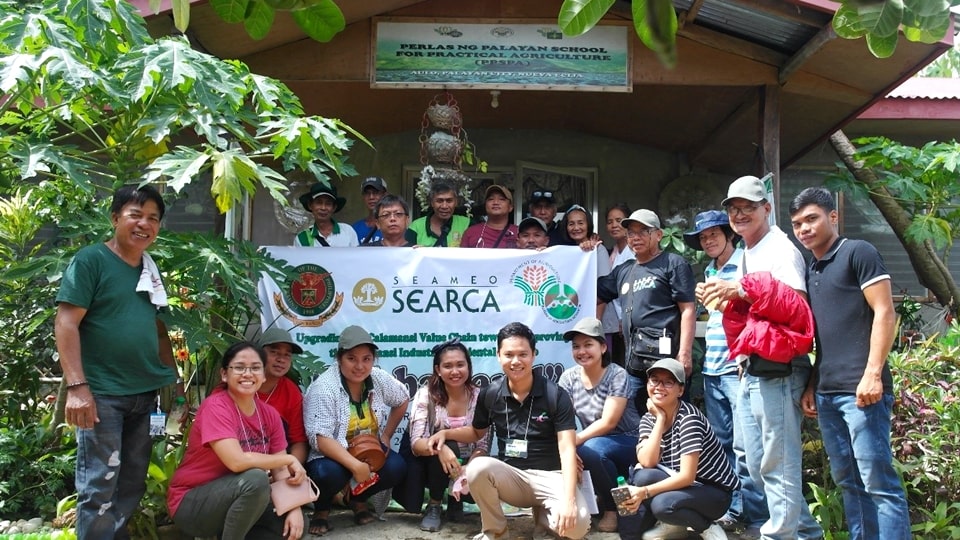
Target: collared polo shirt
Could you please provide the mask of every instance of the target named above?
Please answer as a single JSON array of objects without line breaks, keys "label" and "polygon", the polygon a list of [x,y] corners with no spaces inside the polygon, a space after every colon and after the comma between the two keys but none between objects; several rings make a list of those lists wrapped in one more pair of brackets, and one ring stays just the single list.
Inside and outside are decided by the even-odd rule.
[{"label": "collared polo shirt", "polygon": [[[535,375],[531,391],[522,403],[513,398],[505,378],[486,387],[478,400],[472,424],[475,429],[484,430],[492,426],[498,441],[498,458],[517,469],[560,470],[561,466],[557,436],[557,432],[576,429],[576,422],[572,402],[567,392],[558,387],[556,410],[551,414],[547,396],[547,385],[557,385],[540,375]],[[505,457],[506,439],[527,440],[527,458]],[[496,392],[492,409],[487,408],[488,392]]]}]

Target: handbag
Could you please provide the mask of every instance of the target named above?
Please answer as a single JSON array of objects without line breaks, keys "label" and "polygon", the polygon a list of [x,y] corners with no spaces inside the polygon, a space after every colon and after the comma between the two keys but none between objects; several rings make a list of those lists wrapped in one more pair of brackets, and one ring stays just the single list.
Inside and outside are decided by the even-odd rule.
[{"label": "handbag", "polygon": [[756,354],[751,354],[747,366],[747,373],[758,378],[782,378],[792,375],[792,360],[787,362],[776,362],[763,358]]},{"label": "handbag", "polygon": [[383,467],[387,456],[379,438],[373,434],[357,434],[348,441],[348,452],[355,458],[368,464],[371,471],[377,471]]},{"label": "handbag", "polygon": [[659,339],[665,335],[664,331],[653,328],[636,328],[630,334],[625,367],[631,375],[645,377],[647,370],[657,361],[670,355],[660,354]]},{"label": "handbag", "polygon": [[287,467],[282,467],[271,470],[271,500],[277,515],[282,516],[291,510],[317,500],[320,493],[314,481],[307,476],[301,483],[294,485],[286,481],[290,476]]}]

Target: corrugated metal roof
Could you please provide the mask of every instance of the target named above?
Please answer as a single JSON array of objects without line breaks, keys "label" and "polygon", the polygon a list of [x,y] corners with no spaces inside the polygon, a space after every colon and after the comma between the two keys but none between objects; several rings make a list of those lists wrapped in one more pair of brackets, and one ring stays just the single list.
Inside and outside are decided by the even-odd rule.
[{"label": "corrugated metal roof", "polygon": [[954,78],[934,78],[914,77],[909,79],[903,84],[895,89],[885,97],[892,99],[928,99],[933,100],[940,99],[955,100],[960,99],[960,79]]},{"label": "corrugated metal roof", "polygon": [[[803,17],[798,13],[797,17],[788,17],[756,9],[731,0],[705,0],[696,15],[697,24],[719,32],[740,38],[788,55],[795,53],[820,30],[822,26],[829,23],[829,16],[814,14],[809,24],[800,21]],[[674,6],[681,10],[689,10],[694,0],[674,0]]]}]

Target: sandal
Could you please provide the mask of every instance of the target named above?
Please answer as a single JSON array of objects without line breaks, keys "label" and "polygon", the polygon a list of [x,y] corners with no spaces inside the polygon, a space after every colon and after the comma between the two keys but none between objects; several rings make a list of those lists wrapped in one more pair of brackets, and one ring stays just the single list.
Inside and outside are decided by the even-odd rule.
[{"label": "sandal", "polygon": [[314,536],[322,536],[334,529],[329,523],[328,519],[324,517],[311,517],[309,522],[308,533]]},{"label": "sandal", "polygon": [[353,518],[356,525],[361,526],[372,522],[376,519],[372,513],[367,508],[365,503],[357,501],[359,502],[351,502],[351,508],[355,514]]}]

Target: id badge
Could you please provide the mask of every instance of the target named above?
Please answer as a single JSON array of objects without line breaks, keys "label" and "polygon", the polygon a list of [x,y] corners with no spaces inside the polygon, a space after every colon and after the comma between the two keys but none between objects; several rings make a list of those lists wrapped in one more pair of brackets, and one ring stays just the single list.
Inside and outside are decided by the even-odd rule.
[{"label": "id badge", "polygon": [[166,435],[166,414],[161,412],[159,413],[155,412],[150,414],[150,420],[149,435],[152,437],[162,437]]},{"label": "id badge", "polygon": [[527,440],[510,439],[506,439],[505,452],[506,457],[519,458],[527,458]]},{"label": "id badge", "polygon": [[671,338],[666,336],[662,336],[658,339],[659,349],[659,354],[666,355],[670,355],[672,347]]}]

